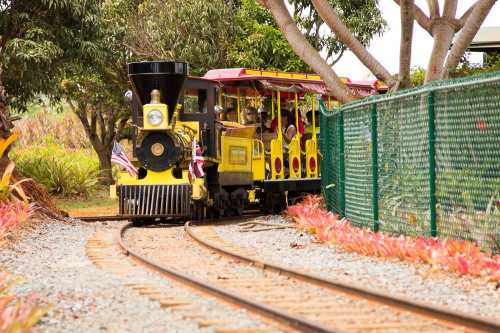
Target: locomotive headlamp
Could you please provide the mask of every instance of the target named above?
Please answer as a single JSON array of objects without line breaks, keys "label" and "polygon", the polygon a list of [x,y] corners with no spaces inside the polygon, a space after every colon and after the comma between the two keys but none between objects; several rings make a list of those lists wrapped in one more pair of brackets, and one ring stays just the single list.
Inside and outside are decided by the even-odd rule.
[{"label": "locomotive headlamp", "polygon": [[163,115],[161,111],[155,109],[148,111],[147,117],[148,123],[153,126],[158,126],[162,123],[163,119]]},{"label": "locomotive headlamp", "polygon": [[151,99],[150,103],[143,105],[143,130],[164,130],[168,128],[168,118],[169,120],[168,111],[168,106],[161,102],[161,94],[159,90],[153,89],[151,92]]}]

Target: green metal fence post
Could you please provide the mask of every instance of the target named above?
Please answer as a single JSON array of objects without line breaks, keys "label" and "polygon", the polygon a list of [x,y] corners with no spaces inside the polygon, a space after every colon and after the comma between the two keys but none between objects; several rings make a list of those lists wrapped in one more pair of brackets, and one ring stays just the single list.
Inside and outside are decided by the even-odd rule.
[{"label": "green metal fence post", "polygon": [[339,214],[341,217],[345,217],[345,165],[344,161],[345,157],[344,152],[344,112],[340,109],[338,116],[337,122],[338,130],[338,144],[339,148],[338,157],[338,192]]},{"label": "green metal fence post", "polygon": [[435,148],[436,135],[435,130],[435,94],[432,90],[429,94],[427,102],[428,116],[428,128],[429,164],[429,198],[430,220],[430,232],[432,237],[437,237],[436,212],[436,171]]},{"label": "green metal fence post", "polygon": [[376,232],[379,230],[379,213],[378,190],[378,129],[377,108],[377,104],[372,102],[371,107],[371,158],[372,166],[371,164],[372,172],[372,202],[373,224],[373,231]]}]

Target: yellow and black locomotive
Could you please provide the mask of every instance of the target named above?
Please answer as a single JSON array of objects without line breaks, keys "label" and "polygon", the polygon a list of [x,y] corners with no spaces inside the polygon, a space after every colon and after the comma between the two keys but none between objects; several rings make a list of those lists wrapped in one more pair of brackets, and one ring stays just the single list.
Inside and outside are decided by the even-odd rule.
[{"label": "yellow and black locomotive", "polygon": [[[326,89],[317,75],[236,69],[209,71],[204,78],[188,77],[188,64],[179,62],[138,62],[128,64],[129,76],[132,87],[133,162],[138,169],[138,175],[120,174],[116,187],[119,203],[119,213],[137,220],[168,217],[185,218],[203,218],[207,216],[241,215],[248,206],[270,211],[278,211],[284,208],[288,200],[304,192],[320,192],[317,119],[315,101],[325,95]],[[307,94],[314,94],[311,108],[307,110],[309,117],[304,117],[304,110],[300,111],[298,101]]]}]

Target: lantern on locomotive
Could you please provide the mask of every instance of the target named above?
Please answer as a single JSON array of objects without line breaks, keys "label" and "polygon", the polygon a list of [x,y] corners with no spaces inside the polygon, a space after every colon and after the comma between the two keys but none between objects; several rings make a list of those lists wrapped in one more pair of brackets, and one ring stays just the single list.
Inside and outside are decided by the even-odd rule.
[{"label": "lantern on locomotive", "polygon": [[159,217],[184,217],[191,216],[193,202],[206,200],[207,194],[203,178],[189,179],[188,170],[192,157],[193,145],[203,139],[199,120],[180,120],[178,102],[188,74],[188,64],[179,62],[138,62],[128,64],[129,77],[133,88],[132,109],[134,156],[139,167],[137,177],[121,172],[116,188],[119,201],[119,214],[129,216],[134,220]]}]

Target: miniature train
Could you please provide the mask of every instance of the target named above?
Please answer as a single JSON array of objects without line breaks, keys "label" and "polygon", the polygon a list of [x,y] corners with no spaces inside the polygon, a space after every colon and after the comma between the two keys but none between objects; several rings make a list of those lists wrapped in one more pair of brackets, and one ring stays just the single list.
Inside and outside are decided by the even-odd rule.
[{"label": "miniature train", "polygon": [[[315,103],[318,95],[328,99],[324,85],[317,75],[236,69],[211,70],[202,78],[188,76],[188,64],[179,62],[138,62],[127,65],[132,86],[133,162],[138,168],[137,176],[121,172],[115,189],[119,200],[119,214],[128,216],[135,221],[167,217],[199,219],[207,217],[241,215],[247,207],[276,212],[283,209],[287,203],[303,193],[320,192],[320,187],[318,145],[318,128],[316,124]],[[304,122],[298,103],[307,94],[312,97],[308,121]],[[291,105],[291,111],[285,110],[284,105]]]}]

